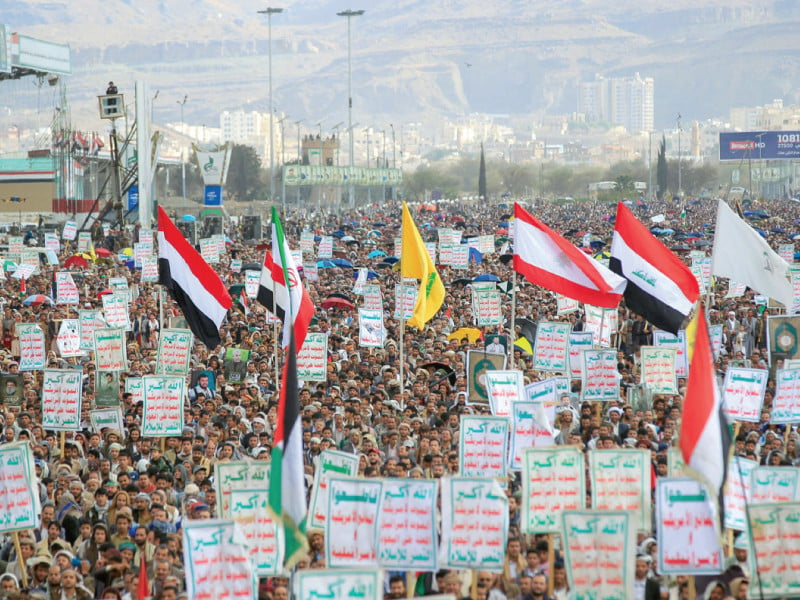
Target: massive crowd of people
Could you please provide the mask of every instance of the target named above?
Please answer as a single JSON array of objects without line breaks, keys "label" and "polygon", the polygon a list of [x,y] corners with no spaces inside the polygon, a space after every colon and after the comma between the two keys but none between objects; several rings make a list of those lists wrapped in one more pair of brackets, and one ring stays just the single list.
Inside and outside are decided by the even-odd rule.
[{"label": "massive crowd of people", "polygon": [[[127,347],[130,370],[121,376],[119,398],[125,424],[124,431],[93,431],[87,412],[95,406],[96,373],[92,355],[62,359],[55,342],[61,319],[75,317],[76,306],[23,303],[32,294],[51,296],[55,271],[65,269],[43,261],[21,293],[19,280],[6,276],[0,291],[3,312],[0,368],[5,375],[19,373],[20,347],[16,324],[37,322],[46,334],[49,366],[83,371],[82,429],[66,434],[65,443],[41,426],[41,370],[23,373],[24,397],[20,407],[2,406],[2,443],[24,440],[32,447],[42,506],[39,527],[21,534],[18,549],[9,534],[0,550],[0,592],[7,597],[43,600],[136,600],[141,566],[146,565],[150,597],[175,600],[186,593],[180,523],[214,516],[219,501],[212,481],[215,462],[269,460],[277,403],[276,367],[283,358],[274,341],[278,329],[254,300],[246,309],[236,302],[221,329],[222,343],[217,349],[194,344],[190,370],[210,373],[187,382],[184,432],[164,440],[141,436],[142,409],[125,390],[125,379],[155,372],[159,332],[181,316],[169,299],[160,314],[156,284],[140,282],[140,272],[112,256],[70,269],[80,291],[80,309],[99,308],[110,277],[126,277],[134,290]],[[331,448],[359,456],[359,477],[439,478],[458,471],[460,417],[484,410],[458,400],[467,387],[466,351],[484,349],[491,333],[508,333],[513,318],[570,322],[576,332],[587,326],[581,310],[558,316],[555,294],[518,279],[514,315],[508,293],[502,307],[507,327],[486,328],[478,340],[452,339],[453,331],[474,325],[469,281],[488,272],[509,283],[514,266],[505,258],[512,205],[452,202],[413,212],[424,238],[435,242],[437,227],[460,228],[463,237],[495,234],[496,249],[462,270],[440,267],[447,294],[441,310],[421,331],[409,328],[404,331],[404,382],[400,382],[399,320],[394,316],[394,289],[400,274],[373,251],[393,254],[400,221],[399,206],[371,206],[347,212],[293,211],[283,220],[290,246],[297,250],[302,230],[325,236],[340,230],[353,240],[335,243],[336,255],[371,270],[383,292],[387,340],[383,348],[359,348],[356,310],[340,304],[325,310],[321,304],[333,292],[345,293],[358,305],[353,268],[319,268],[319,281],[304,281],[317,310],[310,330],[329,334],[326,382],[306,384],[300,392],[306,477],[309,489],[319,453]],[[649,449],[656,477],[667,475],[667,451],[675,442],[681,417],[682,395],[649,397],[641,392],[638,348],[651,342],[651,327],[621,305],[618,310],[619,330],[610,341],[619,351],[622,399],[602,406],[577,401],[578,381],[573,381],[573,393],[553,423],[559,443],[587,449],[628,447]],[[508,479],[510,531],[502,573],[443,572],[410,578],[404,573],[388,572],[385,587],[389,599],[437,592],[490,600],[567,599],[569,580],[556,536],[555,562],[548,562],[548,537],[523,534],[519,529],[519,475]],[[749,289],[744,296],[726,299],[727,281],[717,281],[711,295],[709,319],[724,326],[723,349],[716,364],[721,377],[732,360],[768,370],[764,316],[769,312]],[[713,242],[715,200],[633,207],[642,222],[662,213],[675,233],[662,239],[680,255]],[[770,423],[770,404],[775,378],[771,377],[760,423],[740,423],[735,452],[764,464],[799,465],[798,433]],[[539,204],[530,211],[581,247],[590,239],[610,244],[614,205],[602,203]],[[636,599],[689,598],[690,579],[659,576],[654,559],[657,540],[642,532],[635,568]],[[693,582],[699,596],[744,599],[750,575],[741,543],[735,545],[721,576]],[[226,225],[227,252],[215,266],[227,287],[244,283],[244,274],[230,269],[231,260],[261,264],[265,248],[261,240],[244,240],[233,223]],[[798,211],[793,204],[764,202],[758,207],[775,216],[761,225],[773,246],[792,241]],[[508,368],[520,369],[529,383],[548,376],[534,370],[529,353],[512,346]],[[290,597],[288,578],[276,577],[260,581],[259,598],[281,600]],[[298,567],[325,567],[323,531],[309,531],[310,554]],[[227,349],[249,350],[244,376],[234,382],[224,366]],[[116,248],[133,247],[139,227],[112,232]],[[76,252],[73,242],[62,242],[61,262]],[[97,249],[107,242],[100,230],[94,230]]]}]

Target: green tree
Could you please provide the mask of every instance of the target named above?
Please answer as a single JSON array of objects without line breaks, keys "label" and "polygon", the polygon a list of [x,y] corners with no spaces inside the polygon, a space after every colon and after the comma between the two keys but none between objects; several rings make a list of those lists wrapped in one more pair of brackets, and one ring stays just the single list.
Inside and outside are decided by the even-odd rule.
[{"label": "green tree", "polygon": [[261,161],[253,147],[244,145],[234,144],[230,151],[228,176],[226,184],[226,190],[229,197],[236,200],[250,201],[267,198],[269,189],[268,183],[270,174],[261,167]]},{"label": "green tree", "polygon": [[615,179],[616,190],[623,193],[628,192],[634,191],[634,179],[630,175],[626,174],[619,174]]},{"label": "green tree", "polygon": [[666,145],[665,136],[662,135],[662,140],[659,146],[657,158],[657,171],[656,175],[657,187],[657,199],[662,200],[667,189],[668,175],[668,167],[666,157]]},{"label": "green tree", "polygon": [[479,167],[478,182],[478,194],[479,198],[483,199],[487,199],[486,170],[486,165],[485,161],[484,148],[481,142],[481,147]]}]

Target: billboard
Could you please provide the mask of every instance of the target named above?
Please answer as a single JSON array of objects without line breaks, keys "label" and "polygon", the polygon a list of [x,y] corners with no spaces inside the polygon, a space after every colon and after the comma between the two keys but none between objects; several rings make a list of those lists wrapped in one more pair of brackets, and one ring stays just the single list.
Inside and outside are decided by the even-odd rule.
[{"label": "billboard", "polygon": [[719,156],[720,161],[751,159],[757,160],[800,159],[800,131],[751,131],[749,132],[720,133]]},{"label": "billboard", "polygon": [[402,181],[402,171],[398,169],[380,168],[322,166],[308,165],[288,165],[283,167],[283,175],[286,186],[307,185],[342,186],[351,184],[361,186],[389,186],[400,185]]},{"label": "billboard", "polygon": [[51,43],[26,36],[18,35],[18,55],[13,63],[14,66],[58,74],[71,74],[71,62],[70,47],[67,45]]}]

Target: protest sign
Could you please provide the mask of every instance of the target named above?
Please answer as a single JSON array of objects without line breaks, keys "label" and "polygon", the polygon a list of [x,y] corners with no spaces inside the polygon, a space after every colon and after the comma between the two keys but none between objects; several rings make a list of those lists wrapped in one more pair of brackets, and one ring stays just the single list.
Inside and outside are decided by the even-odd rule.
[{"label": "protest sign", "polygon": [[522,488],[520,529],[521,533],[555,533],[561,531],[561,516],[564,510],[579,510],[585,506],[586,499],[585,478],[585,462],[583,452],[574,447],[566,446],[547,448],[528,448],[522,451]]},{"label": "protest sign", "polygon": [[24,399],[24,379],[23,374],[6,374],[0,375],[0,400],[5,407],[21,407]]},{"label": "protest sign", "polygon": [[359,267],[357,273],[357,277],[353,289],[353,293],[357,295],[362,295],[367,282],[368,276],[368,269],[365,267]]},{"label": "protest sign", "polygon": [[686,334],[685,330],[680,330],[676,336],[669,332],[658,330],[652,331],[653,341],[653,346],[669,348],[674,348],[676,351],[676,376],[679,378],[684,378],[688,376],[688,364],[686,344]]},{"label": "protest sign", "polygon": [[305,230],[301,232],[300,243],[300,249],[303,254],[314,254],[314,233],[311,231]]},{"label": "protest sign", "polygon": [[395,303],[394,318],[401,318],[401,310],[403,320],[407,320],[413,315],[414,307],[417,297],[417,289],[416,285],[402,284],[395,285]]},{"label": "protest sign", "polygon": [[751,471],[749,503],[774,503],[800,501],[800,470],[794,467],[758,466]]},{"label": "protest sign", "polygon": [[96,369],[102,371],[123,371],[127,370],[126,349],[126,342],[125,333],[122,329],[116,328],[98,328],[93,331],[94,339],[94,348]]},{"label": "protest sign", "polygon": [[39,517],[41,509],[38,491],[37,478],[30,446],[26,441],[15,443],[6,443],[0,446],[0,510],[0,533],[5,533],[36,528],[40,526]]},{"label": "protest sign", "polygon": [[154,256],[149,257],[143,257],[141,263],[142,268],[141,273],[141,282],[146,283],[154,283],[158,281],[159,272],[158,269],[158,258]]},{"label": "protest sign", "polygon": [[130,325],[128,303],[124,298],[115,294],[105,294],[102,298],[104,316],[109,327],[130,330]]},{"label": "protest sign", "polygon": [[452,245],[451,262],[450,264],[453,269],[466,270],[469,264],[469,247],[465,244]]},{"label": "protest sign", "polygon": [[678,384],[676,374],[676,349],[667,347],[641,346],[641,380],[651,393],[673,395],[678,394]]},{"label": "protest sign", "polygon": [[509,469],[518,470],[522,468],[522,455],[525,448],[542,448],[552,446],[554,442],[553,432],[545,414],[543,402],[533,402],[519,401],[511,404],[511,433],[510,450],[508,455]]},{"label": "protest sign", "polygon": [[451,266],[453,262],[455,244],[448,242],[439,242],[438,249],[439,261],[439,265],[444,266]]},{"label": "protest sign", "polygon": [[384,573],[379,569],[299,569],[294,576],[295,600],[301,600],[384,600]]},{"label": "protest sign", "polygon": [[582,351],[588,349],[592,349],[593,345],[593,334],[590,332],[569,332],[569,371],[570,377],[576,379],[581,377],[582,369]]},{"label": "protest sign", "polygon": [[467,350],[467,387],[468,391],[467,400],[467,404],[475,404],[489,406],[489,398],[487,389],[485,383],[485,376],[488,371],[493,370],[504,370],[506,362],[506,354],[495,354],[479,351]]},{"label": "protest sign", "polygon": [[[551,424],[555,421],[556,409],[562,403],[561,399],[562,395],[570,393],[570,380],[566,377],[552,377],[539,381],[533,382],[525,386],[525,400],[532,402],[542,402],[546,417]],[[570,401],[566,399],[567,404]]]},{"label": "protest sign", "polygon": [[24,371],[39,370],[44,369],[46,360],[45,335],[37,323],[18,323],[15,325],[17,337],[19,338],[20,353],[19,370]]},{"label": "protest sign", "polygon": [[308,510],[309,517],[308,522],[309,527],[324,529],[327,522],[326,512],[329,501],[328,494],[329,478],[333,476],[343,478],[350,477],[355,478],[358,474],[358,464],[359,460],[356,455],[330,450],[325,450],[319,455],[314,474],[314,480]]},{"label": "protest sign", "polygon": [[502,323],[503,317],[501,302],[501,296],[499,290],[473,291],[473,308],[478,326],[494,326]]},{"label": "protest sign", "polygon": [[44,246],[46,249],[54,251],[56,253],[60,252],[60,244],[59,239],[57,235],[53,233],[47,233],[47,231],[44,235]]},{"label": "protest sign", "polygon": [[79,319],[62,319],[56,339],[59,353],[61,357],[73,357],[82,356],[84,353],[80,346]]},{"label": "protest sign", "polygon": [[515,402],[525,399],[525,392],[523,376],[521,371],[517,370],[490,370],[485,373],[485,383],[492,412],[493,415],[507,417],[511,416],[511,405]]},{"label": "protest sign", "polygon": [[474,569],[496,572],[502,571],[507,541],[509,521],[508,498],[495,480],[463,477],[448,477],[442,479],[441,504],[441,537],[439,553],[439,568],[450,569]]},{"label": "protest sign", "polygon": [[746,503],[750,502],[751,494],[750,490],[751,476],[752,471],[758,466],[758,462],[737,456],[733,456],[728,464],[727,484],[724,494],[724,527],[741,531],[746,528]]},{"label": "protest sign", "polygon": [[797,597],[800,586],[800,554],[797,549],[800,536],[800,501],[783,503],[753,504],[749,505],[749,519],[751,538],[748,554],[751,574],[758,572],[758,579],[751,589],[766,598]]},{"label": "protest sign", "polygon": [[708,332],[712,348],[712,352],[715,362],[719,357],[722,346],[723,332],[723,325],[708,325]]},{"label": "protest sign", "polygon": [[100,407],[116,407],[120,406],[120,372],[114,371],[105,371],[95,370],[95,394],[94,405]]},{"label": "protest sign", "polygon": [[311,261],[309,262],[304,262],[302,269],[302,274],[308,282],[314,282],[319,281],[319,268],[316,262]]},{"label": "protest sign", "polygon": [[684,470],[685,466],[685,461],[684,461],[681,449],[677,447],[671,447],[667,449],[667,476],[671,478],[683,478],[686,474]]},{"label": "protest sign", "polygon": [[561,316],[565,314],[573,313],[579,309],[579,302],[576,300],[557,293],[556,295],[557,305],[557,315]]},{"label": "protest sign", "polygon": [[542,321],[538,323],[535,340],[533,369],[537,370],[566,373],[568,369],[568,348],[570,327],[568,323],[555,323]]},{"label": "protest sign", "polygon": [[592,332],[593,336],[593,345],[597,347],[609,348],[611,341],[611,335],[617,331],[617,326],[618,314],[616,309],[606,309],[584,304],[585,316],[585,326],[583,330]]},{"label": "protest sign", "polygon": [[102,315],[102,311],[98,310],[80,310],[78,314],[79,325],[80,345],[81,350],[88,351],[94,350],[94,331],[103,328],[107,326]]},{"label": "protest sign", "polygon": [[794,261],[795,247],[793,243],[786,244],[780,244],[777,251],[778,255],[791,265]]},{"label": "protest sign", "polygon": [[144,402],[144,383],[142,377],[127,377],[125,380],[125,393],[129,393],[132,395],[131,402],[134,406],[139,402]]},{"label": "protest sign", "polygon": [[769,371],[765,369],[753,369],[730,367],[726,370],[723,391],[723,411],[730,421],[739,420],[753,422],[758,422],[769,375]]},{"label": "protest sign", "polygon": [[[77,222],[69,220],[71,221],[66,221],[62,230],[62,238],[70,241],[74,240],[76,235],[77,229]],[[87,232],[81,232],[84,233],[89,233]]]},{"label": "protest sign", "polygon": [[591,478],[592,500],[592,508],[596,510],[620,510],[628,512],[634,517],[632,524],[635,529],[650,532],[652,528],[651,515],[652,502],[650,489],[651,473],[651,463],[649,451],[643,449],[589,450],[589,470]]},{"label": "protest sign", "polygon": [[90,411],[90,420],[92,428],[94,431],[103,435],[103,430],[106,429],[120,433],[124,430],[124,423],[121,410],[118,408],[103,408],[99,409],[94,409]]},{"label": "protest sign", "polygon": [[78,234],[77,245],[77,249],[79,253],[86,253],[93,252],[93,245],[91,235],[89,232],[81,232]]},{"label": "protest sign", "polygon": [[268,489],[261,488],[248,490],[236,490],[231,492],[230,501],[231,520],[239,527],[244,537],[244,542],[257,576],[262,577],[282,574],[284,570],[283,566],[284,558],[284,528],[277,525],[269,510],[269,494]]},{"label": "protest sign", "polygon": [[333,238],[330,236],[322,236],[319,243],[318,251],[317,255],[319,259],[331,259],[333,250]]},{"label": "protest sign", "polygon": [[776,387],[770,414],[770,422],[778,424],[787,424],[800,422],[800,369],[778,369],[776,375]]},{"label": "protest sign", "polygon": [[331,477],[329,481],[328,518],[325,534],[325,545],[326,565],[331,568],[353,566],[377,566],[377,524],[382,485],[381,481]]},{"label": "protest sign", "polygon": [[636,553],[636,521],[633,516],[622,511],[564,511],[562,529],[566,571],[570,574],[570,593],[576,598],[600,600],[634,599],[634,569]]},{"label": "protest sign", "polygon": [[239,347],[229,347],[225,350],[224,369],[224,374],[227,381],[234,384],[242,384],[247,376],[247,366],[250,356],[251,350]]},{"label": "protest sign", "polygon": [[307,333],[302,348],[297,355],[297,376],[299,380],[325,382],[327,377],[327,364],[328,334],[324,333]]},{"label": "protest sign", "polygon": [[607,401],[619,399],[619,374],[617,368],[617,350],[598,350],[583,350],[582,363],[581,401]]},{"label": "protest sign", "polygon": [[792,291],[792,302],[790,307],[788,307],[788,314],[797,314],[800,310],[800,269],[793,267],[790,271],[790,280]]},{"label": "protest sign", "polygon": [[8,250],[9,254],[14,255],[19,255],[23,252],[24,246],[24,241],[22,236],[8,236]]},{"label": "protest sign", "polygon": [[464,416],[461,420],[459,431],[459,444],[460,448],[459,457],[459,474],[463,476],[502,477],[506,475],[506,456],[508,440],[509,422],[508,417],[496,417]]},{"label": "protest sign", "polygon": [[364,347],[377,347],[382,348],[386,337],[386,332],[384,326],[382,310],[374,310],[359,308],[358,311],[359,333],[359,346]]},{"label": "protest sign", "polygon": [[658,572],[662,574],[685,575],[715,575],[723,571],[723,556],[714,520],[711,501],[706,492],[704,485],[691,478],[659,478],[656,483],[656,527],[658,543]]},{"label": "protest sign", "polygon": [[233,521],[227,520],[213,519],[211,520],[191,520],[182,522],[184,564],[186,568],[186,592],[189,600],[211,600],[225,598],[234,598],[238,600],[257,600],[257,580],[241,530]]},{"label": "protest sign", "polygon": [[383,299],[380,286],[375,284],[366,284],[364,287],[363,299],[361,304],[362,308],[373,310],[383,310]]},{"label": "protest sign", "polygon": [[55,304],[60,304],[75,305],[79,304],[79,292],[70,272],[55,272],[56,297]]},{"label": "protest sign", "polygon": [[230,510],[231,504],[231,495],[233,491],[239,490],[260,489],[269,488],[269,481],[271,466],[270,462],[258,461],[242,461],[216,462],[213,467],[214,473],[214,484],[218,499],[217,506],[217,512],[221,518],[229,518],[231,514]]},{"label": "protest sign", "polygon": [[185,378],[181,376],[144,376],[144,405],[142,423],[142,436],[179,436],[183,434],[184,414],[183,407]]},{"label": "protest sign", "polygon": [[747,288],[746,284],[738,283],[729,280],[728,289],[726,293],[725,298],[734,298],[738,297],[743,296]]},{"label": "protest sign", "polygon": [[493,234],[489,234],[487,235],[482,235],[478,237],[478,249],[481,254],[494,253],[495,249],[495,240]]},{"label": "protest sign", "polygon": [[71,369],[45,369],[42,387],[42,428],[58,431],[78,431],[81,427],[82,372]]},{"label": "protest sign", "polygon": [[23,253],[22,261],[13,272],[12,278],[17,279],[26,280],[38,269],[38,253],[36,256],[37,264],[25,263],[26,258],[32,256],[28,253]]},{"label": "protest sign", "polygon": [[437,480],[401,479],[383,479],[382,486],[380,509],[378,520],[378,560],[382,567],[395,570],[424,571],[436,571],[438,555],[437,542]]},{"label": "protest sign", "polygon": [[247,270],[245,273],[245,293],[248,298],[254,299],[257,298],[261,274],[259,271]]},{"label": "protest sign", "polygon": [[217,241],[212,238],[203,238],[199,240],[200,252],[202,259],[209,264],[215,264],[220,262],[219,251]]},{"label": "protest sign", "polygon": [[156,369],[155,373],[159,375],[187,375],[189,368],[193,338],[193,333],[187,329],[165,329],[160,333]]}]

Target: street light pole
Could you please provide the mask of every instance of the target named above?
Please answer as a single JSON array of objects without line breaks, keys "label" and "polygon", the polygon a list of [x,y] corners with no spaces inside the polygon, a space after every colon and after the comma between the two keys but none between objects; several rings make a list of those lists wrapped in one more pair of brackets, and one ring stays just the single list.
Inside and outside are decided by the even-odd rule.
[{"label": "street light pole", "polygon": [[652,191],[653,187],[652,178],[652,136],[653,132],[649,131],[648,165],[648,203],[652,203]]},{"label": "street light pole", "polygon": [[260,14],[266,14],[268,22],[268,68],[269,106],[269,118],[270,122],[269,131],[270,139],[269,146],[270,168],[270,201],[274,202],[275,189],[274,168],[274,126],[272,80],[272,64],[271,41],[271,19],[272,15],[282,13],[284,9],[275,7],[268,7],[264,10],[256,11]]},{"label": "street light pole", "polygon": [[[396,169],[396,144],[395,131],[393,126],[390,122],[390,126],[392,135],[392,155],[393,159],[392,164],[392,169]],[[392,197],[393,202],[396,202],[396,185],[393,184],[391,189]]]},{"label": "street light pole", "polygon": [[[302,163],[301,149],[300,136],[300,125],[303,120],[301,119],[294,122],[297,128],[297,160],[298,168]],[[300,185],[296,185],[296,208],[300,209],[299,208],[300,204]]]},{"label": "street light pole", "polygon": [[[182,141],[181,146],[181,176],[182,198],[182,203],[184,211],[186,210],[186,177],[185,166],[184,145]],[[184,115],[184,107],[188,99],[188,95],[185,95],[182,101],[175,101],[180,105],[181,119],[181,136],[185,135],[184,128],[185,130]]]},{"label": "street light pole", "polygon": [[[352,17],[364,15],[365,10],[353,10],[349,9],[336,13],[339,16],[347,17],[347,30],[348,62],[348,116],[349,138],[349,165],[352,171],[354,155],[354,142],[352,126],[352,109],[353,105],[352,98],[352,80],[351,57],[351,21]],[[349,201],[351,208],[355,202],[354,195],[354,185],[350,182],[349,189]]]},{"label": "street light pole", "polygon": [[[363,130],[366,135],[367,139],[366,155],[367,168],[370,169],[370,136],[371,128],[369,127]],[[368,205],[371,205],[371,186],[369,183],[370,179],[368,174],[367,197]]]}]

